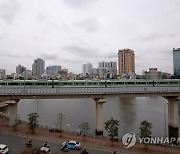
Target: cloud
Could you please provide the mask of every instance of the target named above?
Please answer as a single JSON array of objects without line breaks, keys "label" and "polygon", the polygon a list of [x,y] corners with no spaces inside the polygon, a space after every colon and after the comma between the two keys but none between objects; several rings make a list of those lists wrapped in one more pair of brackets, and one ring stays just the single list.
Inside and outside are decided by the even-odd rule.
[{"label": "cloud", "polygon": [[[167,49],[167,47],[158,47],[157,45],[156,49],[153,47],[151,47],[141,50],[145,53],[137,54],[135,52],[135,57],[136,69],[141,70],[147,70],[152,67],[158,68],[159,71],[171,72],[172,66],[172,51],[171,49]],[[140,73],[139,71],[138,73]]]},{"label": "cloud", "polygon": [[[20,58],[21,56],[17,54],[12,54],[5,51],[2,51],[1,54],[1,58],[4,58],[2,59],[7,58]],[[12,53],[13,53],[13,52],[12,51]]]},{"label": "cloud", "polygon": [[81,63],[86,62],[91,62],[96,63],[102,61],[116,61],[117,57],[117,52],[101,52],[98,48],[83,44],[79,45],[69,44],[71,45],[67,45],[62,48],[62,51],[68,55],[66,58],[68,58],[68,57],[73,61],[81,61]]},{"label": "cloud", "polygon": [[4,0],[0,5],[0,18],[1,18],[6,22],[10,24],[12,24],[15,18],[22,8],[21,4],[17,1],[19,0]]},{"label": "cloud", "polygon": [[76,57],[80,58],[82,61],[87,60],[92,58],[95,59],[99,59],[97,58],[102,56],[102,54],[99,50],[98,48],[90,46],[91,45],[83,44],[78,45],[76,44],[69,44],[71,45],[67,45],[62,47],[62,51],[67,52],[65,53],[70,55],[68,56],[72,58],[71,59],[75,58]]},{"label": "cloud", "polygon": [[65,4],[70,7],[74,8],[78,8],[87,7],[88,6],[89,7],[94,4],[94,3],[98,1],[99,0],[63,0],[64,4]]},{"label": "cloud", "polygon": [[46,21],[47,17],[42,13],[39,13],[37,16],[38,21],[42,22]]},{"label": "cloud", "polygon": [[15,72],[15,69],[18,64],[20,64],[31,69],[34,57],[31,53],[17,53],[14,51],[6,51],[0,50],[0,56],[1,54],[0,59],[1,65],[0,67],[6,70],[6,71],[9,75],[10,73]]},{"label": "cloud", "polygon": [[8,58],[13,59],[18,59],[23,58],[23,59],[27,58],[31,58],[34,57],[30,54],[29,54],[25,53],[27,54],[18,53],[14,51],[5,51],[1,50],[0,53],[1,56],[0,57],[2,59],[10,59]]},{"label": "cloud", "polygon": [[170,38],[174,38],[178,37],[178,35],[174,33],[171,33],[167,36]]},{"label": "cloud", "polygon": [[102,56],[105,58],[110,59],[117,59],[118,55],[118,53],[113,51],[106,53]]},{"label": "cloud", "polygon": [[143,37],[141,37],[142,42],[143,41],[148,41],[146,42],[154,41],[158,39],[163,38],[166,36],[162,34],[152,33],[147,35]]},{"label": "cloud", "polygon": [[46,60],[54,60],[58,58],[58,55],[55,53],[43,54],[45,53],[39,53],[39,57],[41,57]]},{"label": "cloud", "polygon": [[75,23],[74,22],[74,26],[79,27],[84,29],[88,32],[94,32],[98,30],[98,22],[96,18],[90,18],[88,19],[82,20],[81,22]]},{"label": "cloud", "polygon": [[71,45],[67,45],[63,47],[62,46],[62,50],[74,55],[78,55],[85,56],[85,57],[89,55],[89,54],[93,54],[94,52],[95,51],[87,47],[85,47],[81,45],[82,46],[72,44]]}]

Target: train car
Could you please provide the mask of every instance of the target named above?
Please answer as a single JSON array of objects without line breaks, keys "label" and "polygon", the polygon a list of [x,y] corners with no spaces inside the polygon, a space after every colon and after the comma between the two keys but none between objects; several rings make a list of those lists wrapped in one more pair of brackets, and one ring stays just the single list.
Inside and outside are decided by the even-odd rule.
[{"label": "train car", "polygon": [[118,79],[116,80],[0,80],[0,87],[7,87],[5,88],[12,87],[24,87],[28,88],[35,87],[49,87],[53,88],[70,87],[87,87],[85,88],[92,87],[103,87],[107,88],[114,87],[153,87],[180,86],[180,81],[179,79],[175,79],[157,80],[138,80],[140,79],[128,80]]}]

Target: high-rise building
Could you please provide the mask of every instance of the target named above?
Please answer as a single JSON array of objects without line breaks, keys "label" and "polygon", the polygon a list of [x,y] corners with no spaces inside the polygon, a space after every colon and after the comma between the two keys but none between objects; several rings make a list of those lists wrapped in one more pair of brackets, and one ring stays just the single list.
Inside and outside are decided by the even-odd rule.
[{"label": "high-rise building", "polygon": [[180,48],[176,48],[178,49],[173,48],[173,60],[174,70],[174,74],[175,78],[180,78]]},{"label": "high-rise building", "polygon": [[17,74],[21,74],[25,72],[26,71],[26,67],[22,66],[23,65],[18,65],[16,68],[16,72]]},{"label": "high-rise building", "polygon": [[50,66],[46,67],[46,73],[50,75],[55,75],[55,76],[59,75],[61,70],[61,66],[53,65],[55,66]]},{"label": "high-rise building", "polygon": [[32,75],[34,76],[41,77],[41,76],[45,71],[45,61],[43,59],[39,58],[35,60],[34,61],[34,62],[32,66]]},{"label": "high-rise building", "polygon": [[99,75],[100,78],[111,78],[115,75],[117,75],[117,62],[115,62],[109,61],[111,62],[100,62],[98,63]]},{"label": "high-rise building", "polygon": [[135,58],[134,51],[130,49],[119,49],[118,54],[118,71],[119,75],[126,74],[130,74],[135,73]]},{"label": "high-rise building", "polygon": [[92,69],[93,67],[91,63],[85,63],[87,64],[83,64],[82,67],[83,71],[82,69],[83,76],[92,75]]},{"label": "high-rise building", "polygon": [[0,69],[0,79],[4,79],[5,77],[6,72],[5,69]]}]

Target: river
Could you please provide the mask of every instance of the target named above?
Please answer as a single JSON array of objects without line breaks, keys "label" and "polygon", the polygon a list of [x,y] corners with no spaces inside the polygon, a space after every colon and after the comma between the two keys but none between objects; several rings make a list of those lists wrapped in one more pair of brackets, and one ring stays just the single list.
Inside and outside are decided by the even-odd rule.
[{"label": "river", "polygon": [[[165,120],[167,121],[167,116],[165,119],[165,107],[167,108],[167,105],[165,106],[166,100],[161,97],[106,97],[107,101],[104,105],[104,121],[108,120],[112,117],[117,120],[119,120],[119,137],[122,137],[123,134],[127,132],[132,132],[139,133],[139,128],[141,121],[146,120],[150,121],[153,125],[152,136],[156,136],[160,137],[165,136]],[[28,113],[38,112],[39,116],[39,123],[44,126],[51,127],[56,127],[57,118],[57,114],[61,113],[65,114],[64,124],[63,125],[63,129],[67,131],[75,132],[78,130],[78,126],[83,122],[88,122],[92,128],[89,131],[90,136],[95,134],[95,103],[93,99],[88,98],[86,99],[49,99],[47,100],[43,99],[21,100],[18,104],[18,113],[22,119],[27,121],[27,117]],[[108,133],[104,130],[105,137]]]}]

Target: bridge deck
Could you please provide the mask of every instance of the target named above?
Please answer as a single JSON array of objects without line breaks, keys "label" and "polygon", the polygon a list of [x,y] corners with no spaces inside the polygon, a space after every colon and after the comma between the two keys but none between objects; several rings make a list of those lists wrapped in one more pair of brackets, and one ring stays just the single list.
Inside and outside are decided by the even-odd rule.
[{"label": "bridge deck", "polygon": [[34,96],[38,96],[44,98],[49,98],[58,97],[56,98],[63,97],[80,97],[78,98],[87,97],[92,97],[106,95],[119,95],[123,96],[127,95],[128,96],[132,95],[141,96],[155,95],[162,96],[179,96],[180,94],[180,87],[114,87],[104,88],[106,87],[92,88],[94,87],[86,88],[60,88],[30,88],[22,87],[20,88],[0,88],[0,97],[27,98]]}]

